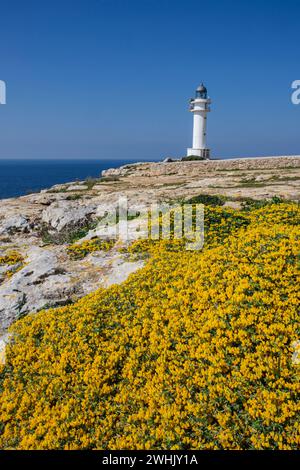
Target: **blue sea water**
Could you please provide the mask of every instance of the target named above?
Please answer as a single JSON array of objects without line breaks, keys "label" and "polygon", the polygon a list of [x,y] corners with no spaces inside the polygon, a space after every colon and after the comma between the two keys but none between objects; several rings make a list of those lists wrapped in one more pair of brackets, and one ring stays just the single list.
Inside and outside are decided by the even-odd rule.
[{"label": "blue sea water", "polygon": [[103,169],[118,167],[127,163],[132,163],[135,161],[123,160],[44,160],[0,160],[0,199],[20,196],[39,191],[57,184],[80,180],[90,177],[99,177]]}]

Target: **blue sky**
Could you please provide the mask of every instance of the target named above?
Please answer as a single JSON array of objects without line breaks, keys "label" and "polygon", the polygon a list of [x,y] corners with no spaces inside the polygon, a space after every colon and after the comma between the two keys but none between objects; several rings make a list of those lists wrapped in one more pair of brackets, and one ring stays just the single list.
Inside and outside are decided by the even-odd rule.
[{"label": "blue sky", "polygon": [[100,158],[149,159],[184,155],[192,137],[192,116],[188,111],[188,100],[201,80],[205,83],[212,101],[212,111],[208,117],[208,142],[215,157],[287,154],[300,154],[300,107],[291,103],[291,82],[300,78],[300,61],[299,32],[300,2],[296,0],[249,1],[155,0],[75,0],[27,1],[3,0],[1,4],[0,55],[0,79],[7,83],[7,105],[0,105],[0,158]]}]

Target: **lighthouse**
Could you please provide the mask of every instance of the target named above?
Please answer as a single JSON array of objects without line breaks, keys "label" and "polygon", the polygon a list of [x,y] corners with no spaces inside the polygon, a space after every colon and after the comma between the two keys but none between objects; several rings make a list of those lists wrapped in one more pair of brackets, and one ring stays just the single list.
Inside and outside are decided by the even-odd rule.
[{"label": "lighthouse", "polygon": [[205,159],[210,159],[210,151],[206,145],[206,128],[207,114],[210,110],[209,105],[211,102],[207,95],[207,90],[203,83],[196,89],[195,98],[190,98],[190,110],[193,114],[193,147],[187,149],[187,156],[194,156],[201,157]]}]

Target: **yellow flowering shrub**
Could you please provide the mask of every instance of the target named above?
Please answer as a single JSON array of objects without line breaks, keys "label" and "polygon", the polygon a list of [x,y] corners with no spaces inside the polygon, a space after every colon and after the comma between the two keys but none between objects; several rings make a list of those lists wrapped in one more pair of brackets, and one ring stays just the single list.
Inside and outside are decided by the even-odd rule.
[{"label": "yellow flowering shrub", "polygon": [[[136,240],[127,247],[122,247],[119,251],[129,253],[134,256],[152,252],[156,250],[163,251],[181,251],[185,249],[187,241],[197,241],[197,234],[200,239],[202,234],[193,232],[195,222],[195,215],[193,212],[192,221],[192,227],[189,227],[183,237],[178,239],[174,235],[178,226],[174,220],[174,214],[182,209],[177,207],[175,211],[171,212],[169,216],[170,224],[170,235],[169,239],[163,239],[161,230],[162,216],[157,219],[152,220],[148,214],[148,238]],[[225,240],[225,238],[239,230],[242,227],[246,227],[250,222],[250,218],[247,214],[238,212],[230,208],[226,208],[205,206],[204,211],[204,220],[205,246],[214,246]],[[159,235],[159,240],[154,239],[152,230],[156,230]],[[181,216],[184,220],[184,211]],[[182,226],[179,231],[182,233]]]},{"label": "yellow flowering shrub", "polygon": [[[299,209],[297,205],[281,204],[250,212],[247,224],[224,236],[217,244],[209,243],[201,252],[173,251],[161,243],[152,244],[150,257],[145,267],[129,277],[123,284],[100,290],[83,298],[73,305],[41,312],[21,319],[12,328],[13,340],[7,349],[7,362],[1,373],[0,392],[0,447],[18,449],[296,449],[300,447],[299,401],[299,368],[292,359],[300,333],[299,308],[299,268],[296,263],[299,253]],[[220,209],[210,208],[212,216],[222,219]]]},{"label": "yellow flowering shrub", "polygon": [[7,265],[12,266],[18,263],[23,262],[23,258],[21,254],[18,252],[14,250],[10,250],[12,251],[9,251],[5,254],[4,255],[0,255],[0,266],[3,265]]},{"label": "yellow flowering shrub", "polygon": [[67,247],[67,251],[70,256],[75,259],[80,259],[86,257],[90,253],[103,250],[104,251],[108,251],[115,245],[115,240],[108,240],[96,238],[90,240],[86,240],[80,243],[76,243],[72,244]]}]

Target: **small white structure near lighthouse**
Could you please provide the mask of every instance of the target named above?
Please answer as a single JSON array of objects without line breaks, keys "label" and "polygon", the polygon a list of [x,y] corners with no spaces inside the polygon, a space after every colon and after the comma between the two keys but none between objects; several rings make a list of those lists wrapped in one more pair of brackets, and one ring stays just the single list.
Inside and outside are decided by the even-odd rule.
[{"label": "small white structure near lighthouse", "polygon": [[210,151],[206,145],[206,128],[207,114],[210,110],[209,105],[211,102],[207,95],[207,91],[206,87],[202,83],[196,90],[195,98],[190,98],[190,110],[193,114],[193,147],[187,149],[187,156],[194,156],[201,157],[206,159],[210,159]]}]

